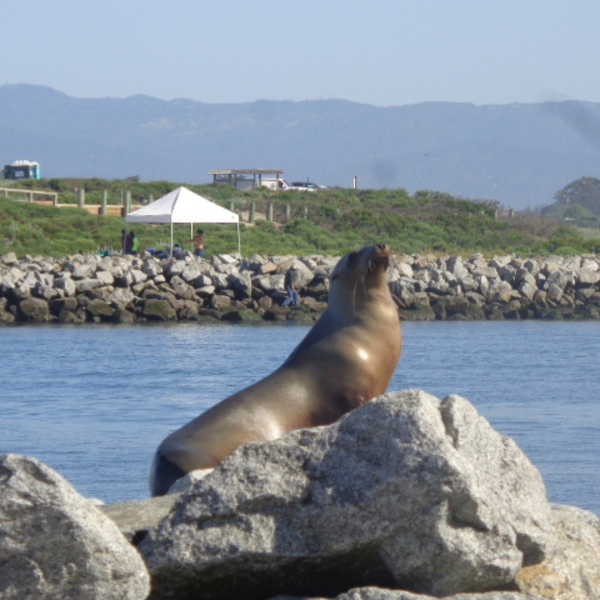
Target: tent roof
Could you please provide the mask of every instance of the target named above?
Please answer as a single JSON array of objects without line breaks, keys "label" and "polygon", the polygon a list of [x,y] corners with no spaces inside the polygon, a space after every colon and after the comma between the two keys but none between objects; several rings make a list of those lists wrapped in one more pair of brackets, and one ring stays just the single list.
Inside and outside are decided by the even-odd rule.
[{"label": "tent roof", "polygon": [[126,215],[125,221],[130,223],[239,223],[239,216],[235,213],[224,208],[184,187],[180,187],[155,201],[141,208]]}]

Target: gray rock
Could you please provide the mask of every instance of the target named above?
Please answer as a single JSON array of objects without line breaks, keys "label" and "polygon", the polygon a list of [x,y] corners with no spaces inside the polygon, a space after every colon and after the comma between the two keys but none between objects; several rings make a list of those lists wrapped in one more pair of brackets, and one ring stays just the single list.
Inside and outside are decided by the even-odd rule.
[{"label": "gray rock", "polygon": [[449,258],[446,262],[446,266],[447,270],[455,275],[458,279],[463,279],[469,276],[469,272],[466,266],[464,265],[462,257],[458,256],[454,256]]},{"label": "gray rock", "polygon": [[171,487],[167,493],[168,495],[179,494],[189,490],[196,483],[201,480],[215,469],[199,469],[189,473],[175,482]]},{"label": "gray rock", "polygon": [[243,273],[231,274],[227,276],[228,287],[234,292],[236,299],[243,300],[251,297],[252,293],[252,284],[249,272],[241,272]]},{"label": "gray rock", "polygon": [[594,272],[598,272],[600,269],[600,264],[596,257],[592,258],[588,257],[583,258],[581,264],[581,268],[587,270]]},{"label": "gray rock", "polygon": [[108,296],[107,301],[121,308],[125,308],[135,300],[136,296],[129,289],[125,288],[117,288]]},{"label": "gray rock", "polygon": [[25,286],[31,290],[36,286],[34,285],[41,283],[45,283],[44,278],[43,280],[42,274],[36,271],[29,271],[22,280],[21,285]]},{"label": "gray rock", "polygon": [[140,269],[135,268],[130,271],[132,281],[132,285],[140,284],[148,279],[148,277],[146,273]]},{"label": "gray rock", "polygon": [[596,284],[600,281],[600,275],[597,271],[593,271],[587,268],[582,268],[578,273],[578,284],[585,286],[592,286]]},{"label": "gray rock", "polygon": [[112,522],[88,501],[77,494],[63,478],[35,459],[10,454],[0,457],[0,599],[12,599],[111,600],[143,600],[149,593],[149,577],[141,558]]},{"label": "gray rock", "polygon": [[60,297],[60,292],[51,286],[45,285],[39,282],[33,289],[33,294],[38,297],[42,298],[49,301],[50,300]]},{"label": "gray rock", "polygon": [[550,274],[547,279],[548,284],[554,284],[558,286],[561,290],[565,290],[566,286],[571,286],[574,282],[575,278],[575,274],[570,271],[562,271],[558,270],[551,273]]},{"label": "gray rock", "polygon": [[180,275],[183,272],[187,265],[186,261],[182,260],[176,260],[168,266],[167,271],[167,276],[170,278],[176,275]]},{"label": "gray rock", "polygon": [[19,309],[24,321],[36,323],[42,323],[50,320],[50,312],[48,302],[44,299],[30,297],[23,300],[19,303]]},{"label": "gray rock", "polygon": [[552,544],[547,557],[541,564],[524,567],[516,577],[518,588],[525,593],[535,594],[556,600],[598,600],[600,588],[600,519],[594,514],[576,507],[553,505],[552,510],[554,533]]},{"label": "gray rock", "polygon": [[152,498],[140,501],[121,502],[110,505],[102,505],[97,508],[114,522],[125,537],[134,545],[138,544],[150,529],[157,527],[162,519],[167,516],[178,498],[177,494]]},{"label": "gray rock", "polygon": [[489,279],[496,279],[500,277],[496,268],[487,265],[485,266],[478,267],[472,270],[472,276],[476,277],[478,276],[485,277]]},{"label": "gray rock", "polygon": [[231,298],[227,296],[223,295],[215,295],[211,298],[210,305],[211,307],[217,310],[220,310],[227,307],[231,306]]},{"label": "gray rock", "polygon": [[273,275],[262,275],[258,277],[253,278],[253,285],[258,288],[269,294],[275,291],[282,289],[284,284],[285,275],[281,274],[277,274]]},{"label": "gray rock", "polygon": [[543,483],[539,474],[513,442],[495,432],[467,401],[454,395],[442,400],[416,390],[382,397],[349,414],[331,426],[298,431],[273,442],[243,446],[181,498],[167,519],[139,545],[152,574],[157,599],[168,593],[185,597],[200,593],[205,600],[246,596],[248,589],[258,598],[279,593],[328,595],[364,585],[407,588],[413,591],[441,596],[464,591],[484,591],[510,584],[522,565],[543,561],[552,525]]},{"label": "gray rock", "polygon": [[222,273],[214,273],[211,279],[212,279],[213,284],[218,291],[221,291],[229,288],[228,276]]},{"label": "gray rock", "polygon": [[119,287],[124,288],[129,288],[133,283],[133,278],[130,271],[126,271],[119,275],[114,275],[114,284]]},{"label": "gray rock", "polygon": [[108,271],[102,270],[100,270],[96,272],[96,279],[97,279],[102,282],[102,285],[113,285],[114,281],[114,277],[112,273]]},{"label": "gray rock", "polygon": [[5,254],[1,257],[0,258],[0,262],[4,265],[12,265],[18,262],[17,256],[14,252],[10,252],[6,254]]},{"label": "gray rock", "polygon": [[215,294],[216,290],[214,286],[210,285],[211,286],[203,286],[196,289],[196,293],[203,297],[207,297],[211,296]]},{"label": "gray rock", "polygon": [[212,279],[206,274],[200,274],[192,283],[195,289],[196,288],[201,288],[212,285]]},{"label": "gray rock", "polygon": [[114,313],[112,318],[112,322],[119,324],[133,324],[136,320],[135,314],[123,308],[117,308]]},{"label": "gray rock", "polygon": [[185,267],[179,276],[187,283],[193,283],[201,274],[196,263],[191,263]]},{"label": "gray rock", "polygon": [[25,283],[22,283],[14,287],[14,293],[15,297],[19,300],[23,300],[30,297],[31,293],[31,289],[29,285]]},{"label": "gray rock", "polygon": [[75,282],[77,294],[81,294],[101,287],[104,285],[102,281],[98,279],[94,278],[90,278],[86,279],[82,279]]},{"label": "gray rock", "polygon": [[86,307],[86,311],[93,317],[97,317],[103,319],[109,319],[115,314],[115,309],[106,302],[100,299],[93,299]]},{"label": "gray rock", "polygon": [[149,299],[145,301],[142,310],[143,316],[149,319],[154,320],[166,321],[175,320],[177,316],[176,310],[169,301],[161,299]]},{"label": "gray rock", "polygon": [[[334,600],[440,600],[436,597],[410,593],[411,592],[369,587],[371,588],[360,588],[351,590],[347,593],[336,596]],[[461,594],[444,597],[444,600],[548,600],[541,596],[527,595],[517,592],[487,592],[489,593]]]},{"label": "gray rock", "polygon": [[73,279],[77,280],[82,279],[88,279],[94,277],[97,267],[96,263],[90,263],[78,264],[74,263],[72,274]]},{"label": "gray rock", "polygon": [[525,280],[524,279],[519,286],[518,290],[529,303],[533,300],[537,290],[536,286],[532,284]]},{"label": "gray rock", "polygon": [[141,269],[149,278],[154,278],[159,275],[162,275],[163,271],[162,267],[160,265],[156,260],[152,258],[153,259],[145,259]]},{"label": "gray rock", "polygon": [[560,286],[555,283],[550,283],[547,285],[546,296],[547,300],[554,302],[559,302],[564,294],[563,290]]}]

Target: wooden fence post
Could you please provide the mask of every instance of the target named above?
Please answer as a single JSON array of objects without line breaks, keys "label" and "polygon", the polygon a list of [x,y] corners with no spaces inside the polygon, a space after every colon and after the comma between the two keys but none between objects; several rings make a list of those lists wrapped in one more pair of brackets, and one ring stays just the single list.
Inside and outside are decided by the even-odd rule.
[{"label": "wooden fence post", "polygon": [[256,208],[255,202],[251,202],[250,204],[249,211],[249,217],[248,222],[252,224],[255,222],[255,218]]},{"label": "wooden fence post", "polygon": [[130,212],[131,202],[131,192],[132,191],[128,190],[125,193],[125,197],[124,212],[123,216],[125,216]]},{"label": "wooden fence post", "polygon": [[102,216],[106,216],[107,208],[108,192],[107,190],[103,190],[101,200],[100,215]]},{"label": "wooden fence post", "polygon": [[267,206],[267,221],[272,222],[273,220],[273,203],[271,202],[269,202]]}]

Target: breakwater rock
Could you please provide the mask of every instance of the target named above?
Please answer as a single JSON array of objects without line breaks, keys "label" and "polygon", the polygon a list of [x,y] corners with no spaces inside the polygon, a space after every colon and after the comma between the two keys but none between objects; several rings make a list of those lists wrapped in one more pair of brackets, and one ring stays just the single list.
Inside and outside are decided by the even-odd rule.
[{"label": "breakwater rock", "polygon": [[[148,254],[143,256],[74,256],[61,259],[26,257],[19,259],[11,253],[0,257],[0,323],[32,322],[85,323],[128,323],[150,321],[207,320],[240,321],[315,320],[325,308],[329,289],[329,276],[339,257],[315,256],[308,257],[219,255],[200,261],[190,255],[177,259],[158,259]],[[440,257],[432,255],[394,256],[388,274],[390,289],[398,301],[401,318],[407,320],[559,319],[600,319],[600,258],[594,255],[570,257],[528,258],[504,256],[487,259],[478,254],[467,258],[458,256]],[[299,270],[302,305],[299,309],[283,309],[285,272],[293,265]]]},{"label": "breakwater rock", "polygon": [[[276,441],[243,445],[212,472],[175,495],[100,507],[79,497],[65,481],[34,459],[9,455],[0,458],[0,598],[145,598],[150,573],[152,600],[230,600],[334,598],[338,600],[548,600],[595,600],[600,589],[600,518],[574,507],[549,505],[541,475],[512,440],[496,432],[466,399],[452,395],[441,400],[418,389],[385,395],[348,414],[332,425],[293,432]],[[32,576],[23,578],[23,565]],[[113,545],[103,539],[113,535]],[[119,526],[111,528],[107,517]],[[114,586],[122,586],[120,597]]]}]

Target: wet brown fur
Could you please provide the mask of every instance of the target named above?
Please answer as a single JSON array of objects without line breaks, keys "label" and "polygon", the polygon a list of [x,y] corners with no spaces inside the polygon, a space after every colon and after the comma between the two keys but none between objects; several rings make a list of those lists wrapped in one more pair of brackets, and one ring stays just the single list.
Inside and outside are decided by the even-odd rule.
[{"label": "wet brown fur", "polygon": [[349,253],[340,260],[332,273],[328,307],[319,320],[281,366],[267,377],[220,402],[166,438],[157,449],[150,475],[150,487],[153,495],[163,495],[176,479],[193,470],[215,467],[239,446],[248,442],[273,440],[293,430],[332,423],[345,413],[384,393],[397,365],[401,350],[401,336],[399,316],[385,278],[390,256],[390,248],[382,243]]}]

